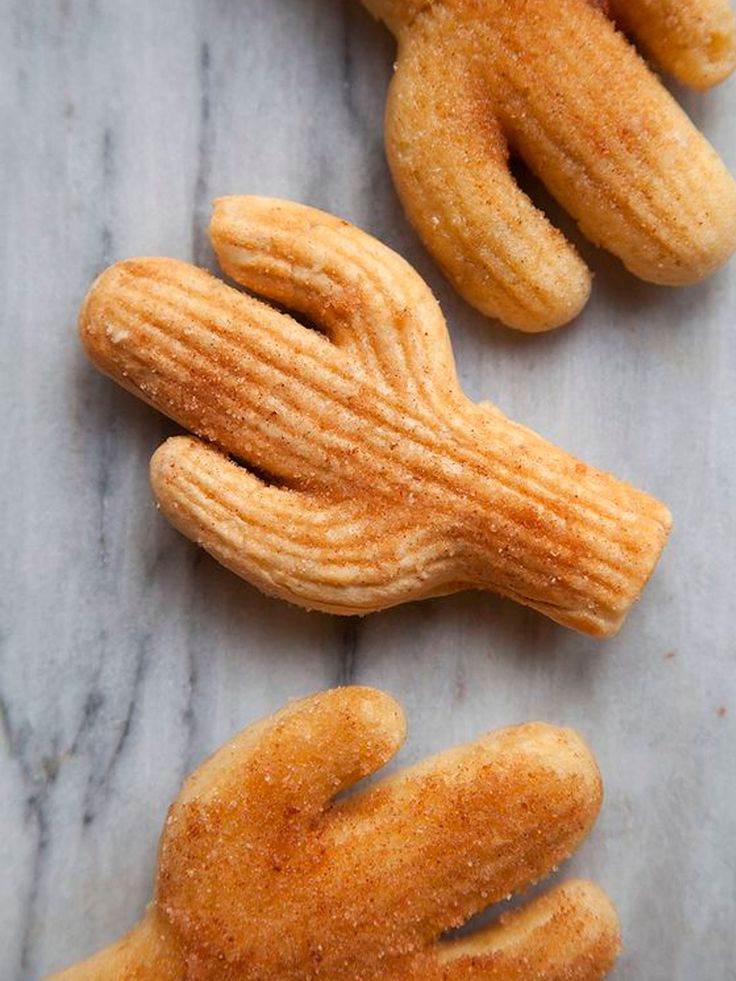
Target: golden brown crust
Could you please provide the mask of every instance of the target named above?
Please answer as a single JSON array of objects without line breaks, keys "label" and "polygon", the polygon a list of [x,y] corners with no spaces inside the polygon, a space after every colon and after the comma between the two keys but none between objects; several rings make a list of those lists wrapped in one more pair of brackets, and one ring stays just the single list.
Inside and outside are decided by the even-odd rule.
[{"label": "golden brown crust", "polygon": [[729,0],[608,0],[609,9],[623,29],[635,35],[640,43],[662,68],[693,88],[706,89],[724,80],[733,72],[736,61],[736,18]]},{"label": "golden brown crust", "polygon": [[[736,185],[713,150],[619,32],[591,0],[364,0],[368,8],[386,21],[399,37],[399,57],[386,111],[386,153],[408,217],[459,292],[478,309],[524,331],[546,330],[571,320],[588,299],[590,275],[572,247],[517,186],[508,169],[509,146],[518,153],[577,221],[589,239],[616,254],[640,278],[669,286],[699,282],[720,266],[736,248]],[[736,65],[736,21],[726,0],[611,0],[618,22],[636,33],[661,62],[687,82],[703,87],[723,78]]]},{"label": "golden brown crust", "polygon": [[[408,217],[458,291],[477,309],[523,331],[545,330],[567,323],[579,313],[589,298],[592,276],[574,248],[518,186],[508,167],[509,147],[486,86],[468,76],[465,66],[452,59],[444,63],[441,79],[437,74],[435,45],[430,39],[425,43],[406,42],[389,91],[386,119],[386,149],[394,180]],[[428,157],[434,159],[435,166],[426,167]]]},{"label": "golden brown crust", "polygon": [[[410,600],[470,587],[492,589],[537,609],[559,622],[598,636],[615,632],[652,571],[669,531],[670,513],[656,500],[570,457],[492,408],[470,404],[458,387],[445,325],[435,300],[417,274],[395,254],[349,224],[304,206],[255,198],[231,198],[217,203],[212,229],[214,246],[226,272],[235,280],[313,318],[327,338],[187,264],[167,259],[135,259],[112,266],[95,283],[81,311],[80,330],[87,352],[102,370],[205,440],[180,437],[169,440],[152,458],[151,475],[155,496],[168,519],[227,566],[267,592],[306,606],[338,613],[365,613]],[[270,484],[227,459],[223,451],[269,475]]]},{"label": "golden brown crust", "polygon": [[620,951],[620,939],[616,912],[603,892],[591,882],[576,880],[566,882],[542,895],[517,911],[506,915],[490,927],[464,940],[448,943],[438,958],[434,970],[416,977],[446,981],[580,981],[604,977],[613,967]]},{"label": "golden brown crust", "polygon": [[297,981],[459,979],[567,981],[596,981],[609,971],[619,946],[618,921],[607,899],[591,884],[575,882],[558,887],[492,926],[458,942],[439,938],[476,912],[549,873],[577,847],[595,821],[601,802],[601,781],[592,756],[576,733],[537,723],[500,731],[400,772],[346,799],[334,801],[335,794],[384,765],[404,739],[403,715],[393,699],[367,688],[336,689],[299,702],[251,727],[219,751],[188,780],[169,812],[160,847],[156,900],[139,927],[121,942],[58,977],[57,981],[86,981],[90,978],[162,981]]}]

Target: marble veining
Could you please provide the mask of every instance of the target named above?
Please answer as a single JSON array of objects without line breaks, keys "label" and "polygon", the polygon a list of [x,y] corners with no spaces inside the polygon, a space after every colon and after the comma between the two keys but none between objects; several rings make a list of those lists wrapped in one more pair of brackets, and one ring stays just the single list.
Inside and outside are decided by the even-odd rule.
[{"label": "marble veining", "polygon": [[[385,165],[380,122],[394,55],[391,38],[354,0],[7,0],[0,22],[3,234],[0,238],[3,438],[0,604],[0,978],[31,981],[94,950],[133,924],[149,894],[157,837],[167,805],[187,772],[234,731],[295,695],[353,681],[377,684],[401,697],[410,718],[410,740],[400,760],[410,761],[497,725],[534,718],[580,727],[599,757],[608,788],[605,808],[594,834],[568,869],[600,880],[621,910],[627,948],[616,978],[644,981],[736,978],[733,921],[736,914],[736,799],[733,752],[736,712],[731,609],[736,575],[734,475],[736,338],[733,328],[736,286],[733,265],[700,287],[680,292],[645,286],[584,242],[532,178],[523,179],[597,271],[594,299],[577,324],[545,337],[522,337],[483,320],[453,295],[405,222]],[[169,254],[214,267],[206,233],[210,199],[234,191],[281,195],[324,207],[356,222],[402,252],[431,283],[449,318],[463,385],[565,447],[664,498],[675,512],[675,532],[653,581],[619,637],[601,645],[489,595],[467,594],[403,607],[362,620],[310,614],[260,596],[175,533],[153,508],[147,480],[149,454],[174,427],[104,379],[86,362],[75,337],[76,308],[93,277],[110,261],[134,254]],[[677,94],[734,168],[734,82],[706,96]]]}]

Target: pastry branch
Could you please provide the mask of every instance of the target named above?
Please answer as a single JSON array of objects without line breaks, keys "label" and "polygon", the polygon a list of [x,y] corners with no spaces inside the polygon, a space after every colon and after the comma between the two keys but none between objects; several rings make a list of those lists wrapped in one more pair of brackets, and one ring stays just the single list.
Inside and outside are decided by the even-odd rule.
[{"label": "pastry branch", "polygon": [[593,757],[577,733],[536,722],[503,730],[414,765],[336,802],[335,795],[377,770],[393,756],[403,741],[406,726],[398,704],[374,689],[352,687],[324,692],[294,703],[247,729],[219,750],[189,778],[168,813],[160,844],[154,900],[138,926],[118,943],[54,977],[54,981],[304,981],[350,979],[357,981],[522,981],[598,981],[610,971],[620,947],[617,915],[600,888],[583,881],[567,881],[463,940],[448,941],[441,936],[476,913],[546,875],[573,852],[590,831],[601,805],[601,780]]},{"label": "pastry branch", "polygon": [[83,306],[79,326],[87,352],[102,370],[199,437],[173,437],[154,456],[150,474],[156,499],[171,522],[230,568],[265,591],[304,606],[345,614],[366,613],[410,600],[470,588],[493,589],[583,632],[604,636],[615,632],[649,577],[669,532],[670,515],[654,498],[566,454],[494,409],[470,403],[458,386],[446,329],[436,302],[418,275],[394,253],[348,223],[304,206],[258,198],[230,198],[217,202],[212,241],[225,271],[239,283],[311,317],[324,335],[188,264],[169,259],[137,259],[115,264],[98,279]]}]

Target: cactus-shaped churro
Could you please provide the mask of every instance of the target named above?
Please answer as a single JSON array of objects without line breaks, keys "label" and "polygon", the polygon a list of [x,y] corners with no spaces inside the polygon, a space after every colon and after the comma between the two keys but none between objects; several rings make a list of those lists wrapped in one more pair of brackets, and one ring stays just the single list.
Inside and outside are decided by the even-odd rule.
[{"label": "cactus-shaped churro", "polygon": [[365,613],[409,600],[475,587],[495,590],[581,631],[602,636],[614,632],[646,582],[668,534],[670,515],[658,501],[570,457],[493,408],[470,403],[458,387],[448,335],[440,309],[423,281],[400,257],[348,223],[305,206],[264,199],[234,197],[217,201],[210,233],[222,267],[233,280],[308,317],[322,334],[188,264],[169,259],[135,259],[115,264],[96,281],[82,308],[79,330],[89,355],[104,372],[202,438],[172,437],[155,453],[151,466],[154,495],[170,521],[227,566],[265,591],[307,607],[345,614]]},{"label": "cactus-shaped churro", "polygon": [[423,762],[336,803],[335,796],[386,764],[405,738],[401,708],[388,696],[368,688],[343,688],[307,698],[248,728],[195,771],[170,809],[160,845],[155,898],[140,924],[123,940],[54,978],[60,981],[433,981],[596,981],[608,973],[619,950],[617,915],[599,888],[584,881],[565,882],[491,926],[460,940],[439,939],[445,931],[550,872],[576,849],[596,819],[601,800],[601,782],[594,759],[575,732],[537,723],[499,731]]},{"label": "cactus-shaped churro", "polygon": [[[398,39],[399,54],[386,111],[386,146],[393,177],[409,219],[458,291],[479,310],[521,330],[541,331],[566,323],[580,311],[590,291],[590,273],[573,247],[518,186],[508,167],[509,152],[517,152],[593,241],[617,255],[634,274],[658,284],[691,284],[711,274],[736,248],[736,186],[716,154],[601,8],[607,4],[590,0],[363,0],[367,8],[387,23]],[[736,64],[736,21],[727,0],[610,0],[611,12],[665,68],[693,86],[705,87],[725,77]]]}]

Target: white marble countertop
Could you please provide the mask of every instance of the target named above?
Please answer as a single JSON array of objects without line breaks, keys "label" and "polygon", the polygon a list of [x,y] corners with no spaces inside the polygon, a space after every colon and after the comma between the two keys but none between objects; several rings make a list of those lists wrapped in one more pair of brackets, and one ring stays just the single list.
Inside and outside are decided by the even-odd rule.
[{"label": "white marble countertop", "polygon": [[[546,337],[523,337],[481,319],[452,294],[404,221],[384,163],[380,125],[394,51],[390,36],[353,1],[300,0],[6,0],[0,20],[2,128],[3,434],[0,711],[0,976],[7,981],[34,979],[88,953],[132,925],[148,895],[161,819],[184,774],[235,730],[293,696],[337,683],[359,681],[384,687],[404,700],[411,724],[406,761],[505,723],[537,718],[579,727],[598,754],[608,791],[597,830],[567,869],[597,879],[617,902],[627,947],[615,977],[629,981],[718,981],[736,977],[736,807],[735,790],[736,684],[734,668],[736,353],[734,265],[700,287],[677,293],[642,285],[587,245],[583,251],[597,272],[594,299],[577,324]],[[74,333],[77,306],[94,275],[110,261],[133,254],[166,254],[211,263],[204,233],[211,197],[238,191],[302,199],[350,218],[405,254],[429,280],[448,314],[464,386],[567,448],[664,498],[676,516],[675,532],[651,584],[618,638],[599,644],[489,595],[470,594],[404,607],[360,621],[310,614],[261,597],[177,534],[153,508],[147,480],[148,457],[171,426],[97,373],[85,360]],[[705,96],[684,95],[687,107],[734,168],[736,83]]]}]

